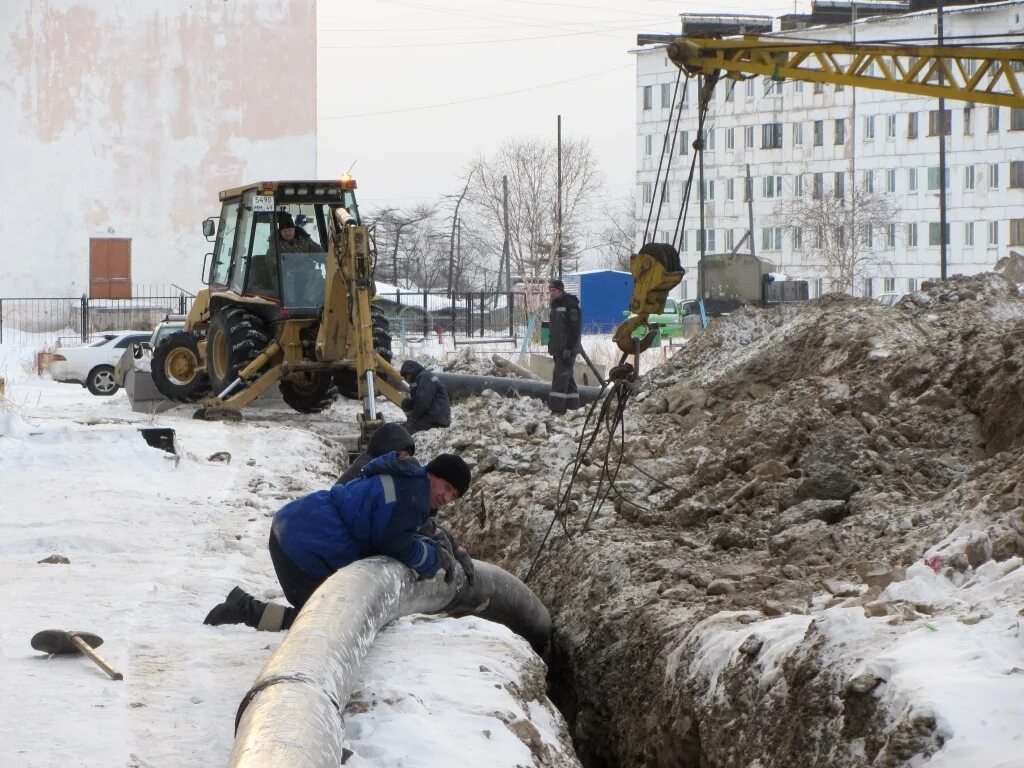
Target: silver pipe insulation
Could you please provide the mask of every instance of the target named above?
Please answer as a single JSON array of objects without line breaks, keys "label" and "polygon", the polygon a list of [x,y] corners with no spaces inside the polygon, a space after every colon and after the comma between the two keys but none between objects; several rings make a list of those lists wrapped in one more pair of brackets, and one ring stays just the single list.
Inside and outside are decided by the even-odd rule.
[{"label": "silver pipe insulation", "polygon": [[[511,377],[485,376],[440,372],[434,371],[435,375],[445,386],[451,400],[455,401],[469,396],[478,395],[486,388],[506,396],[523,396],[546,400],[550,393],[550,383],[544,381],[523,379]],[[580,404],[587,404],[599,399],[602,387],[578,386]]]},{"label": "silver pipe insulation", "polygon": [[344,729],[342,713],[348,701],[363,660],[378,631],[391,620],[412,613],[435,613],[448,610],[459,615],[475,614],[504,624],[543,650],[551,633],[550,615],[538,598],[518,579],[495,565],[474,561],[476,576],[473,587],[467,587],[462,569],[458,569],[453,584],[446,584],[440,574],[431,580],[417,580],[413,571],[395,559],[380,556],[360,560],[338,571],[323,584],[303,607],[283,642],[266,663],[240,705],[236,723],[236,736],[230,760],[231,768],[335,768],[342,764]]}]

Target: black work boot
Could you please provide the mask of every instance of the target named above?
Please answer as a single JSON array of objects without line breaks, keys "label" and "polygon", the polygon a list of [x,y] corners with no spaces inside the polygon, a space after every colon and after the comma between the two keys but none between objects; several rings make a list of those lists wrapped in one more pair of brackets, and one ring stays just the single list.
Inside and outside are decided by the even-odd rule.
[{"label": "black work boot", "polygon": [[273,603],[267,603],[260,601],[240,588],[235,586],[222,603],[214,607],[204,619],[204,624],[215,626],[226,624],[244,624],[257,630],[279,631],[290,627],[297,611],[293,608]]}]

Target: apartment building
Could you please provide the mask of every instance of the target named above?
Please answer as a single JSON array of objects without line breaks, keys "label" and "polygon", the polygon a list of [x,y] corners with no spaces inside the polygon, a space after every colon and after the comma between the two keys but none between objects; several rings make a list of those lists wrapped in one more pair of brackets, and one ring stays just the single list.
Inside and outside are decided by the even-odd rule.
[{"label": "apartment building", "polygon": [[[852,202],[854,195],[874,217],[860,222],[855,208],[851,225],[868,257],[860,267],[852,289],[857,296],[911,290],[940,275],[939,134],[946,132],[947,273],[971,274],[986,270],[1014,247],[1024,253],[1024,110],[980,105],[947,99],[941,114],[938,99],[798,81],[779,82],[759,77],[741,81],[719,81],[706,117],[702,189],[694,177],[688,214],[678,242],[688,274],[681,289],[684,297],[696,297],[696,269],[702,236],[708,253],[733,250],[747,232],[752,219],[755,253],[777,264],[780,271],[811,279],[812,296],[832,289],[817,239],[823,236],[818,221],[793,215],[792,199],[833,195]],[[673,242],[698,128],[696,80],[680,81],[681,117],[677,125],[673,106],[678,72],[659,45],[637,49],[637,178],[642,230],[652,203],[662,209],[654,240]],[[937,33],[934,10],[785,32],[787,36],[818,40],[870,42],[915,41],[926,44]],[[1024,33],[1024,0],[947,9],[943,16],[946,40],[978,35],[989,42],[1001,35]],[[664,170],[672,153],[667,182],[655,184],[660,164]],[[700,192],[704,195],[704,233],[699,229]],[[665,139],[671,115],[673,131]]]}]

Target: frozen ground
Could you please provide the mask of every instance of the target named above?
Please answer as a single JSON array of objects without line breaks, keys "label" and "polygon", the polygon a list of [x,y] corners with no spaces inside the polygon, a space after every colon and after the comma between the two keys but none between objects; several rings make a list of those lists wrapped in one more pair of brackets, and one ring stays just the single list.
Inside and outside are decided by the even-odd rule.
[{"label": "frozen ground", "polygon": [[[266,548],[270,516],[284,501],[331,483],[343,459],[331,435],[355,428],[355,407],[342,403],[319,420],[269,408],[242,424],[193,421],[186,407],[152,417],[131,412],[124,392],[102,399],[77,386],[57,383],[30,375],[32,350],[0,345],[0,375],[6,380],[0,407],[0,577],[5,587],[0,619],[0,761],[5,766],[170,766],[227,764],[236,707],[282,636],[241,627],[205,627],[202,617],[234,584],[244,584],[261,597],[281,599]],[[576,764],[559,743],[565,728],[543,694],[543,668],[526,643],[501,627],[482,620],[423,617],[388,627],[370,655],[348,717],[354,766],[496,765]],[[90,631],[105,638],[99,652],[124,673],[124,682],[111,681],[84,657],[45,657],[29,648],[33,633],[50,628]],[[175,428],[180,459],[146,445],[136,430],[149,425]],[[68,564],[39,562],[55,554],[68,559]],[[526,688],[536,696],[512,695]]]}]

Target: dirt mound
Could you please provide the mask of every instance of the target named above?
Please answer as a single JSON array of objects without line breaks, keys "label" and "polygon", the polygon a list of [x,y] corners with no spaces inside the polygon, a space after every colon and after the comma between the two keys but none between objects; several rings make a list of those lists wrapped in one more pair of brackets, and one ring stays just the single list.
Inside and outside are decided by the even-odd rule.
[{"label": "dirt mound", "polygon": [[[702,757],[713,766],[863,765],[861,749],[891,765],[940,749],[941,740],[915,720],[893,729],[885,709],[837,705],[850,665],[811,631],[808,617],[839,605],[898,623],[922,615],[923,604],[882,592],[939,543],[951,576],[995,560],[1024,555],[1024,415],[1024,304],[1015,286],[998,274],[952,279],[891,306],[839,296],[767,311],[750,309],[719,320],[682,352],[646,376],[630,413],[615,492],[603,500],[594,497],[605,467],[599,459],[582,469],[572,489],[572,511],[549,539],[530,583],[552,610],[558,632],[554,668],[584,762],[590,765],[696,766]],[[525,576],[552,524],[559,482],[575,448],[585,413],[554,420],[541,404],[484,397],[456,408],[453,429],[424,434],[422,454],[455,447],[477,465],[473,491],[450,516],[475,555]],[[782,679],[790,695],[781,699],[736,665],[711,678],[700,676],[703,623],[713,619],[737,626],[790,616],[800,626]],[[969,536],[954,546],[951,536],[969,522],[984,539],[968,557]],[[738,718],[749,719],[754,728],[726,727]]]}]

